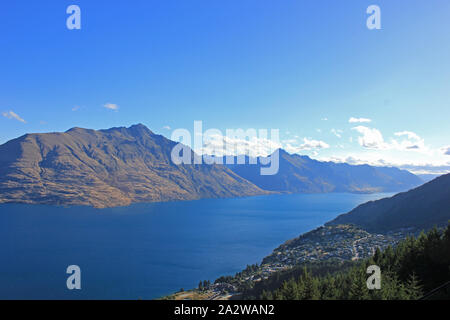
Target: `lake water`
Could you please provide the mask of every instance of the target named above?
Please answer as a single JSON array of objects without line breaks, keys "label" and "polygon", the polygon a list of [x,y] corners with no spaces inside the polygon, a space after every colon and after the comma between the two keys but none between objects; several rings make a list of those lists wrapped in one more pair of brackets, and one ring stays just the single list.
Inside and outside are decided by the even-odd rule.
[{"label": "lake water", "polygon": [[[285,241],[317,227],[364,202],[384,197],[390,194],[298,194],[294,195],[277,195],[230,199],[209,199],[197,201],[139,204],[119,208],[97,209],[86,207],[63,207],[9,204],[0,205],[0,299],[153,299],[182,289],[197,287],[199,280],[213,280],[222,275],[230,275],[242,270],[248,264],[258,263],[274,249]],[[66,268],[70,265],[80,265],[82,289],[69,291],[66,286]]]}]

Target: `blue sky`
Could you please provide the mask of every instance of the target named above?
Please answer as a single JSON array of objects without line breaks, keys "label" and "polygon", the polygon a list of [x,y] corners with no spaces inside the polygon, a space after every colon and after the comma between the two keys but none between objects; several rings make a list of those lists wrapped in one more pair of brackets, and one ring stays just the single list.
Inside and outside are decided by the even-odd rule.
[{"label": "blue sky", "polygon": [[[174,128],[193,129],[193,120],[202,120],[204,128],[249,128],[280,129],[282,145],[290,150],[317,158],[360,163],[407,165],[418,169],[437,165],[440,171],[450,169],[450,127],[450,4],[447,0],[347,1],[254,0],[124,1],[75,0],[67,1],[17,1],[3,3],[0,14],[0,144],[28,132],[64,131],[75,126],[98,129],[142,123],[154,131],[169,136]],[[366,26],[366,7],[376,3],[381,9],[382,30],[369,30]],[[74,3],[81,8],[82,30],[68,30],[66,8]],[[351,117],[369,119],[370,122],[348,122]]]}]

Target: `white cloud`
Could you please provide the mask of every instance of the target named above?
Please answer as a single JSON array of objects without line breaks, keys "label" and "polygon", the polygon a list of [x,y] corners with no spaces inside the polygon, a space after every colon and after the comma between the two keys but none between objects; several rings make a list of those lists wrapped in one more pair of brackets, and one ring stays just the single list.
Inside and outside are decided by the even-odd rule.
[{"label": "white cloud", "polygon": [[291,143],[295,143],[298,141],[295,139],[285,139],[287,140],[282,140],[282,142],[286,144]]},{"label": "white cloud", "polygon": [[373,120],[366,118],[359,118],[351,117],[348,122],[351,123],[369,123]]},{"label": "white cloud", "polygon": [[170,130],[171,130],[171,127],[167,125],[163,127],[163,129]]},{"label": "white cloud", "polygon": [[386,144],[380,131],[374,128],[370,128],[363,126],[358,126],[351,129],[356,131],[362,134],[362,136],[359,136],[358,139],[359,144],[364,147],[370,149],[385,149],[387,148],[387,144]]},{"label": "white cloud", "polygon": [[[309,138],[303,138],[303,140],[299,141],[296,139],[283,140],[283,149],[292,154],[295,153],[304,153],[307,151],[314,156],[318,155],[317,150],[331,148],[326,142]],[[298,138],[298,136],[295,137]]]},{"label": "white cloud", "polygon": [[217,134],[212,134],[203,136],[203,148],[195,150],[198,154],[219,156],[230,155],[248,155],[253,157],[269,155],[283,146],[281,144],[269,139],[255,137],[251,137],[247,139],[233,138]]},{"label": "white cloud", "polygon": [[406,136],[410,139],[415,139],[419,140],[420,138],[416,133],[409,131],[403,131],[401,132],[396,132],[395,135],[398,136]]},{"label": "white cloud", "polygon": [[74,106],[71,110],[74,112],[79,110],[80,108],[80,106]]},{"label": "white cloud", "polygon": [[269,139],[254,137],[244,139],[240,138],[232,138],[217,134],[211,134],[209,135],[203,136],[203,148],[195,150],[198,154],[205,154],[218,156],[231,155],[248,155],[253,157],[260,156],[266,156],[281,148],[285,149],[288,153],[298,153],[302,151],[311,151],[313,155],[317,155],[316,150],[331,148],[326,142],[307,138],[303,138],[302,142],[300,142],[296,139],[290,139],[284,140],[280,143]]},{"label": "white cloud", "polygon": [[117,111],[118,111],[119,107],[118,105],[110,103],[106,103],[103,107],[110,110]]},{"label": "white cloud", "polygon": [[331,161],[339,163],[347,163],[353,165],[360,165],[365,164],[373,166],[394,167],[410,171],[415,174],[421,174],[425,173],[436,174],[444,174],[450,172],[450,162],[422,160],[406,160],[398,158],[386,156],[385,154],[375,153],[367,153],[363,154],[354,154],[347,156],[339,157],[341,156],[323,157],[318,159],[322,161]]},{"label": "white cloud", "polygon": [[355,130],[362,135],[358,137],[358,141],[360,145],[368,149],[388,150],[411,151],[415,151],[425,153],[429,153],[432,151],[425,146],[425,141],[420,136],[413,132],[409,131],[404,131],[393,133],[399,139],[392,139],[388,142],[385,141],[382,134],[378,129],[361,126],[358,126],[351,129]]},{"label": "white cloud", "polygon": [[2,115],[7,118],[10,119],[14,119],[23,123],[26,123],[26,121],[17,114],[16,113],[12,111],[7,111],[9,112],[3,112]]},{"label": "white cloud", "polygon": [[342,136],[343,131],[338,129],[333,129],[335,128],[331,129],[331,131],[336,137],[341,138]]},{"label": "white cloud", "polygon": [[308,139],[309,138],[305,138],[303,139],[304,143],[300,146],[302,149],[325,149],[330,147],[328,144],[323,141]]},{"label": "white cloud", "polygon": [[296,147],[289,143],[283,146],[283,149],[287,151],[287,152],[291,154],[295,153],[299,153],[301,150],[300,151],[299,147]]},{"label": "white cloud", "polygon": [[392,139],[391,146],[392,148],[400,150],[408,150],[427,151],[427,149],[425,145],[424,139],[423,139],[415,133],[410,131],[403,131],[401,132],[397,132],[396,131],[395,136],[401,137],[405,137],[408,139],[404,139],[400,141]]},{"label": "white cloud", "polygon": [[328,121],[328,118],[325,117],[325,118],[320,119],[323,121]]},{"label": "white cloud", "polygon": [[352,164],[367,164],[377,166],[392,166],[411,171],[414,173],[425,173],[442,174],[450,172],[450,163],[449,159],[450,151],[450,145],[439,148],[433,147],[426,145],[424,139],[414,132],[410,131],[400,131],[393,133],[392,137],[384,138],[380,130],[360,125],[351,129],[359,132],[358,141],[359,145],[363,147],[364,151],[354,151],[350,153],[342,151],[335,150],[334,154],[327,157],[318,158],[318,160],[327,161],[342,162]]}]

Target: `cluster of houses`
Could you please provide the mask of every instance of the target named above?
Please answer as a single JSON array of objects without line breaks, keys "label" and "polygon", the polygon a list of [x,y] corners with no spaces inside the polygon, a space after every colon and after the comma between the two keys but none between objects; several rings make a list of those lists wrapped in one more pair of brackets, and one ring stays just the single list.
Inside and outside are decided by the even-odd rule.
[{"label": "cluster of houses", "polygon": [[[257,270],[239,280],[245,282],[257,282],[267,278],[273,273],[288,269],[304,262],[335,260],[353,260],[364,259],[371,256],[375,253],[376,248],[384,249],[389,246],[394,246],[407,235],[411,233],[411,230],[401,230],[385,234],[372,234],[351,225],[338,225],[334,226],[324,226],[303,235],[295,239],[289,241],[274,250],[271,255],[265,258]],[[216,293],[216,298],[220,296],[223,297],[224,293],[229,294],[235,293],[239,290],[237,286],[229,283],[215,283],[211,289]],[[234,284],[237,279],[233,278]]]},{"label": "cluster of houses", "polygon": [[264,264],[273,269],[274,267],[282,268],[288,266],[293,266],[303,262],[317,261],[321,261],[333,259],[342,260],[354,260],[366,258],[374,254],[376,248],[383,249],[390,245],[394,246],[406,236],[401,232],[386,234],[372,234],[358,228],[347,225],[339,225],[337,226],[325,226],[305,234],[298,238],[290,241],[275,249],[271,255],[264,260]]}]

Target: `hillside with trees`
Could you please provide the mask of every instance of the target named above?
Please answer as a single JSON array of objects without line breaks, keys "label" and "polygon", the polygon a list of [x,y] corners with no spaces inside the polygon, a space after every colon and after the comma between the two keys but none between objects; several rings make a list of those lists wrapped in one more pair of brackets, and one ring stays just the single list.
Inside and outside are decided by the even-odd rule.
[{"label": "hillside with trees", "polygon": [[[316,263],[306,263],[287,271],[274,274],[270,277],[257,283],[243,292],[242,299],[269,299],[292,300],[319,299],[346,299],[369,300],[373,299],[402,300],[418,299],[437,288],[450,281],[450,223],[447,228],[439,230],[435,228],[426,233],[421,233],[417,238],[409,237],[399,243],[395,248],[389,247],[383,251],[377,250],[374,256],[361,262],[344,262],[336,263],[331,261]],[[369,265],[378,265],[381,270],[381,290],[368,290],[366,283],[368,276],[366,270]],[[450,285],[425,298],[429,299],[450,299]]]}]

